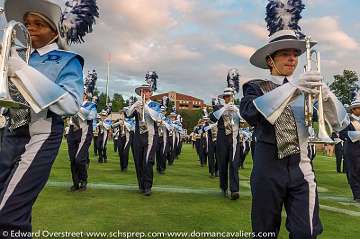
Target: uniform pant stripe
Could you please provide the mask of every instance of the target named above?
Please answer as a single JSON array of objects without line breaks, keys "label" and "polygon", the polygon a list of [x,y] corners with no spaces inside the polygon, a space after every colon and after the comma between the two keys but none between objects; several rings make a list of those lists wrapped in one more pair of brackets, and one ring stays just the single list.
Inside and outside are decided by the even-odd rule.
[{"label": "uniform pant stripe", "polygon": [[[45,133],[47,134],[40,134],[32,136],[30,140],[26,146],[25,144],[25,151],[20,157],[19,165],[18,166],[14,172],[6,188],[6,190],[0,204],[0,210],[2,210],[10,196],[11,196],[15,189],[18,184],[31,165],[37,154],[51,134],[49,133]],[[51,128],[51,123],[49,127]],[[46,127],[45,124],[44,127]]]},{"label": "uniform pant stripe", "polygon": [[309,164],[310,160],[309,158],[308,161],[306,159],[307,163],[301,160],[299,164],[300,169],[304,175],[305,180],[308,184],[309,195],[308,196],[308,200],[309,209],[308,207],[309,215],[309,222],[310,226],[311,234],[313,234],[313,218],[315,209],[316,199],[316,189],[317,185],[315,181],[315,176],[310,163]]},{"label": "uniform pant stripe", "polygon": [[87,124],[86,126],[81,128],[81,140],[76,154],[75,158],[77,158],[79,153],[80,153],[81,149],[82,149],[87,137],[88,133],[88,132],[90,129],[90,125]]}]

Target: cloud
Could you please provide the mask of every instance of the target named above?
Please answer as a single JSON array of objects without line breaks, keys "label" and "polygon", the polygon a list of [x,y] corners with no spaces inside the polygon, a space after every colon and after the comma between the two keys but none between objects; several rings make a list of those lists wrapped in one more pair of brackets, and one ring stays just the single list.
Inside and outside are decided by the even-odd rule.
[{"label": "cloud", "polygon": [[246,59],[249,59],[251,55],[255,52],[256,49],[245,45],[240,44],[230,45],[217,44],[216,47],[219,49],[231,54],[242,57]]},{"label": "cloud", "polygon": [[359,50],[359,43],[340,28],[339,20],[337,17],[329,16],[323,16],[325,17],[307,19],[303,21],[305,32],[309,32],[313,38],[320,43],[325,45],[328,49],[332,49],[334,50],[338,49],[347,50]]},{"label": "cloud", "polygon": [[254,36],[261,40],[267,40],[268,38],[268,32],[265,25],[258,24],[254,23],[248,23],[241,25],[239,28],[248,32]]}]

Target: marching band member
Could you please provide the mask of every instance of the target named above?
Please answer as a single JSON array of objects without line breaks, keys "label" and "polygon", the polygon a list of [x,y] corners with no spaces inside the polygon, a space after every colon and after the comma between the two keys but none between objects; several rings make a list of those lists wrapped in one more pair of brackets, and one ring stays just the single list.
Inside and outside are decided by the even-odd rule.
[{"label": "marching band member", "polygon": [[[230,198],[236,201],[239,197],[239,174],[238,176],[239,162],[240,161],[238,144],[239,136],[238,134],[239,130],[240,115],[237,106],[232,103],[234,98],[234,89],[229,87],[224,89],[224,92],[222,96],[225,102],[225,105],[218,105],[210,115],[210,120],[213,122],[217,122],[217,127],[218,131],[217,136],[216,154],[218,158],[219,166],[220,187],[225,197],[228,196],[228,184],[230,184]],[[229,72],[229,76],[232,72]]]},{"label": "marching band member", "polygon": [[348,182],[353,194],[353,198],[356,202],[360,203],[360,140],[360,100],[358,98],[352,102],[350,106],[351,114],[350,116],[351,122],[345,129],[340,132],[340,137],[344,142],[344,158],[346,158],[346,170],[348,177]]},{"label": "marching band member", "polygon": [[[210,121],[209,126],[205,127],[205,131],[209,132],[208,133],[208,165],[209,169],[210,177],[215,177],[219,176],[218,167],[218,160],[216,155],[216,151],[217,133],[217,123]],[[216,109],[216,104],[217,106],[219,102],[217,102],[215,97],[215,99],[212,99],[212,106],[213,110]]]},{"label": "marching band member", "polygon": [[[324,114],[328,121],[335,130],[343,129],[348,123],[346,112],[342,105],[335,96],[322,81],[322,75],[316,71],[307,72],[298,77],[293,76],[300,55],[306,51],[306,41],[299,38],[302,34],[297,24],[304,5],[299,1],[290,1],[286,4],[279,0],[271,0],[267,7],[267,21],[270,32],[269,43],[257,50],[250,58],[250,63],[257,67],[270,70],[270,74],[265,80],[253,80],[243,84],[243,92],[244,96],[241,100],[241,116],[251,125],[255,127],[255,148],[251,178],[252,206],[252,228],[255,233],[267,231],[275,232],[277,237],[281,226],[282,210],[284,204],[287,216],[286,225],[290,238],[312,239],[322,232],[322,227],[319,216],[319,205],[315,177],[311,162],[307,155],[307,147],[309,139],[309,130],[305,127],[304,110],[304,97],[303,93],[318,94],[317,87],[322,86]],[[316,42],[309,42],[312,47]]]},{"label": "marching band member", "polygon": [[242,153],[240,157],[240,168],[243,169],[244,169],[244,164],[246,157],[250,150],[250,144],[252,137],[251,133],[248,128],[241,128],[239,133],[240,137],[240,142],[242,145]]},{"label": "marching band member", "polygon": [[108,115],[108,111],[104,110],[102,110],[100,114],[100,121],[97,125],[98,137],[97,139],[98,155],[99,156],[98,161],[100,163],[107,163],[107,142],[112,123],[110,118],[109,120]]},{"label": "marching band member", "polygon": [[[0,235],[6,235],[1,232],[12,230],[26,232],[32,232],[31,215],[32,207],[38,195],[47,182],[52,165],[57,155],[62,139],[64,128],[63,116],[76,114],[79,110],[82,101],[83,91],[83,75],[82,70],[84,61],[82,57],[74,53],[66,51],[68,42],[81,42],[83,37],[90,29],[98,14],[96,5],[83,9],[81,5],[74,3],[67,6],[63,13],[58,1],[46,0],[6,0],[4,5],[7,21],[14,20],[24,23],[30,34],[33,52],[30,57],[29,65],[24,61],[13,51],[9,61],[8,69],[14,83],[22,94],[16,92],[11,95],[30,105],[30,109],[24,109],[20,110],[10,109],[9,114],[10,119],[4,131],[3,147],[0,153]],[[80,11],[86,15],[86,20],[81,16],[76,14]],[[69,22],[75,22],[73,18],[77,20],[75,24],[69,24]]]},{"label": "marching band member", "polygon": [[97,115],[96,104],[89,100],[92,96],[95,86],[97,77],[89,73],[85,79],[84,86],[84,91],[83,102],[81,106],[80,111],[74,116],[70,118],[70,124],[69,131],[67,139],[68,147],[68,152],[71,164],[71,170],[73,185],[70,189],[70,191],[75,191],[77,190],[84,191],[86,190],[88,174],[87,173],[88,167],[90,162],[89,157],[89,150],[93,136],[93,122],[96,118]]},{"label": "marching band member", "polygon": [[133,144],[134,148],[133,150],[136,169],[139,188],[140,192],[146,196],[150,196],[153,182],[153,166],[155,161],[156,147],[158,139],[158,128],[157,124],[160,120],[160,104],[150,100],[152,92],[156,90],[156,82],[157,76],[156,72],[148,72],[146,75],[146,81],[150,84],[144,84],[134,90],[143,99],[137,101],[128,109],[127,114],[128,117],[135,117],[136,124]]},{"label": "marching band member", "polygon": [[86,190],[88,176],[87,171],[90,160],[89,159],[89,150],[93,136],[93,122],[97,115],[96,106],[92,101],[88,101],[88,97],[91,96],[92,92],[90,92],[85,89],[83,103],[78,114],[70,118],[70,124],[69,133],[67,138],[68,148],[68,152],[71,164],[71,171],[73,183],[73,186],[71,186],[70,191],[75,191],[77,190],[82,191]]},{"label": "marching band member", "polygon": [[206,130],[205,129],[208,125],[209,117],[206,115],[205,114],[202,118],[200,129],[199,134],[200,132],[200,144],[199,149],[200,163],[201,167],[203,167],[207,164],[208,148],[208,134]]},{"label": "marching band member", "polygon": [[112,126],[112,132],[113,142],[113,146],[114,152],[117,152],[118,148],[119,131],[119,125],[116,124],[120,121],[118,120],[116,120]]},{"label": "marching band member", "polygon": [[100,118],[100,114],[97,114],[96,118],[93,122],[93,142],[94,156],[97,157],[98,155],[98,142],[97,144],[98,139],[98,135],[99,133],[98,128],[97,126],[100,121],[101,117]]},{"label": "marching band member", "polygon": [[131,126],[129,124],[128,119],[127,121],[125,110],[126,112],[127,108],[124,108],[120,113],[120,118],[118,122],[114,124],[118,129],[118,134],[119,134],[117,147],[117,151],[119,155],[120,161],[120,170],[123,172],[127,171],[128,167],[128,164],[129,152],[132,138],[130,133],[131,129],[130,130]]},{"label": "marching band member", "polygon": [[159,134],[159,140],[157,145],[156,156],[156,164],[157,170],[160,174],[164,174],[164,173],[166,169],[166,155],[168,151],[169,147],[168,141],[170,126],[167,122],[167,119],[165,115],[166,111],[166,109],[164,105],[162,105],[161,108],[161,116],[160,116],[162,119],[158,126]]},{"label": "marching band member", "polygon": [[[95,157],[98,156],[98,148],[97,144],[98,132],[97,124],[99,123],[101,117],[98,113],[95,120],[93,120],[93,143],[94,155]],[[97,105],[98,103],[98,98],[97,96],[93,96],[92,98],[92,102]]]},{"label": "marching band member", "polygon": [[170,113],[169,116],[171,128],[169,131],[169,150],[167,159],[168,161],[168,165],[173,165],[176,155],[176,132],[175,123],[177,116],[177,115],[174,108],[173,110],[174,111]]}]

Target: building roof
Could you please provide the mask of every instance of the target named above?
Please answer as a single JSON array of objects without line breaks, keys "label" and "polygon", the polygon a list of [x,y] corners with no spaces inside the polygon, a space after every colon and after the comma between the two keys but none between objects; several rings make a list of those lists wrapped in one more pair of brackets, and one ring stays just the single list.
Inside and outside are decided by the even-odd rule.
[{"label": "building roof", "polygon": [[164,93],[152,96],[152,97],[157,98],[165,96],[168,96],[170,94],[176,94],[176,100],[180,100],[197,101],[202,101],[203,103],[203,100],[189,95],[181,94],[183,93],[171,92],[166,92],[168,93]]}]

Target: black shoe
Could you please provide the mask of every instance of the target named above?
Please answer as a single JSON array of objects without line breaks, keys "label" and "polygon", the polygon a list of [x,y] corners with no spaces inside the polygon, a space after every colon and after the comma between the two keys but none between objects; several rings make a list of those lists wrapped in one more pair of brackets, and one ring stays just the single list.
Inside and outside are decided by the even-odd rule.
[{"label": "black shoe", "polygon": [[235,200],[239,199],[239,192],[231,192],[231,200]]},{"label": "black shoe", "polygon": [[71,185],[70,192],[74,192],[78,190],[79,190],[79,186],[77,185],[73,185],[72,187]]},{"label": "black shoe", "polygon": [[87,187],[87,182],[81,182],[80,184],[79,191],[86,191]]},{"label": "black shoe", "polygon": [[144,191],[144,196],[150,196],[152,192],[151,193],[151,189],[147,189],[145,190]]}]

